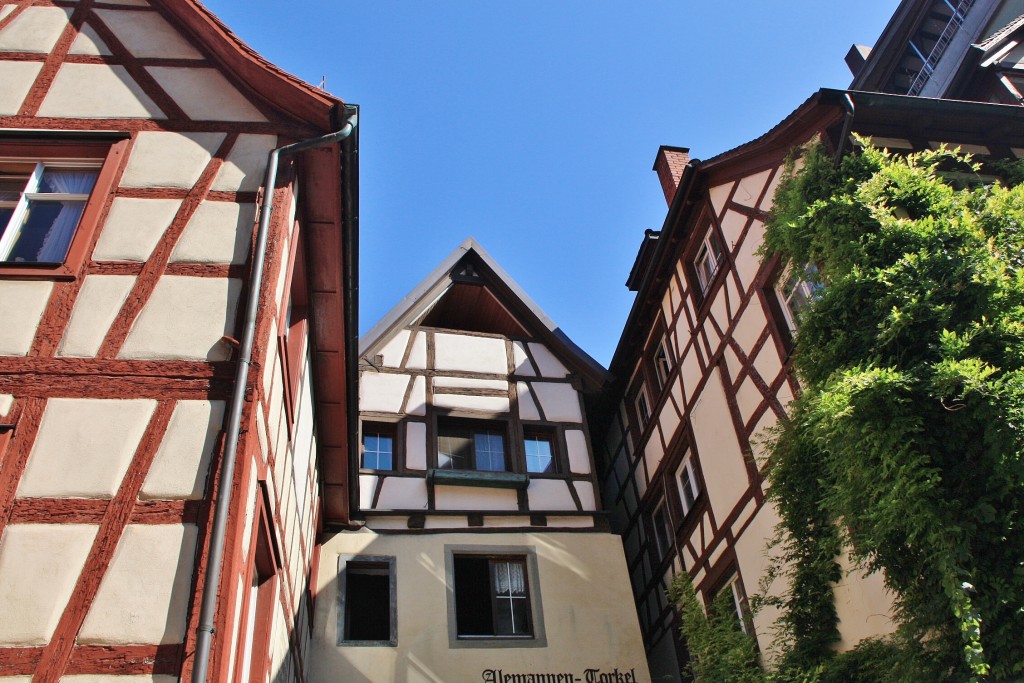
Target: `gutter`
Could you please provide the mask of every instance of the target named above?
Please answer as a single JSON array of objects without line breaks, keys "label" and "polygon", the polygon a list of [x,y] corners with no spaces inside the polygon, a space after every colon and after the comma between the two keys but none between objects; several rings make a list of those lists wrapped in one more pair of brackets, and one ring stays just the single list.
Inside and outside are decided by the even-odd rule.
[{"label": "gutter", "polygon": [[833,161],[833,165],[838,167],[842,159],[848,137],[849,137],[855,115],[855,106],[851,94],[848,92],[844,94],[841,102],[846,112],[844,118],[843,129],[837,142]]},{"label": "gutter", "polygon": [[359,117],[353,112],[340,130],[330,134],[280,147],[269,152],[254,258],[239,357],[227,421],[227,432],[222,470],[220,475],[210,543],[210,554],[207,565],[197,636],[192,683],[206,683],[217,604],[217,599],[233,479],[248,377],[252,362],[252,353],[262,282],[266,260],[266,252],[273,205],[274,190],[280,157],[348,139],[356,129]]}]

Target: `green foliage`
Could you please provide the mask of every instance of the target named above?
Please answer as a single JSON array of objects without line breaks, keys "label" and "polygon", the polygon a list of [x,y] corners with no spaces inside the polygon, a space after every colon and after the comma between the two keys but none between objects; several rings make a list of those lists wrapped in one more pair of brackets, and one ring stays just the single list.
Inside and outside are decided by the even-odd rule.
[{"label": "green foliage", "polygon": [[872,667],[896,646],[866,645],[855,655],[830,656],[837,634],[830,584],[839,576],[834,560],[843,546],[862,567],[881,572],[895,596],[905,653],[917,648],[938,673],[929,680],[1002,679],[1024,675],[1024,529],[1020,523],[1024,500],[1024,185],[957,188],[943,178],[945,168],[977,169],[969,157],[944,149],[898,157],[869,147],[835,167],[820,147],[811,147],[781,183],[765,238],[765,250],[793,264],[814,263],[825,288],[809,310],[802,312],[794,362],[804,390],[774,440],[770,485],[787,534],[783,547],[793,585],[782,623],[788,642],[782,669],[820,673],[819,681],[856,679],[826,678],[824,666]]},{"label": "green foliage", "polygon": [[691,659],[689,664],[690,672],[699,683],[764,683],[765,677],[758,664],[758,655],[753,638],[741,630],[729,591],[722,590],[709,607],[706,615],[688,574],[681,573],[673,580],[668,592],[669,597],[677,606],[681,615],[681,631],[685,636]]}]

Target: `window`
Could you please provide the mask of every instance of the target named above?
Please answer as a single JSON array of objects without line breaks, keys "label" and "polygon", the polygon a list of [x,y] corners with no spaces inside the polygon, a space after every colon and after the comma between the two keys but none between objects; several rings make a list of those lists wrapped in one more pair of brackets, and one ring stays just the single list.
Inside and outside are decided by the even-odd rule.
[{"label": "window", "polygon": [[664,388],[668,381],[672,366],[671,359],[669,355],[666,340],[662,338],[655,352],[653,361],[655,374],[659,385],[659,389]]},{"label": "window", "polygon": [[339,644],[358,645],[397,646],[397,616],[395,558],[388,556],[344,556],[339,560],[340,568],[339,595],[341,602],[339,613]]},{"label": "window", "polygon": [[438,468],[443,469],[488,471],[502,472],[507,470],[504,426],[493,423],[469,420],[438,419]]},{"label": "window", "polygon": [[710,229],[704,237],[693,263],[700,286],[701,293],[707,292],[723,258],[723,249],[719,238],[714,229]]},{"label": "window", "polygon": [[748,628],[744,605],[744,598],[740,587],[738,574],[733,573],[726,580],[725,585],[716,593],[720,595],[722,591],[728,591],[731,598],[732,606],[734,610],[734,614],[738,621],[740,628],[744,633],[748,633]]},{"label": "window", "polygon": [[642,430],[650,420],[651,415],[650,406],[645,386],[641,385],[635,400],[635,404],[639,421],[639,425]]},{"label": "window", "polygon": [[660,561],[666,557],[671,551],[673,546],[672,539],[674,535],[667,507],[663,500],[655,510],[651,518],[652,529],[654,540],[656,560]]},{"label": "window", "polygon": [[363,425],[362,454],[361,467],[365,469],[384,470],[394,470],[394,429],[391,425],[372,424],[368,423]]},{"label": "window", "polygon": [[11,160],[0,160],[0,258],[0,262],[29,263],[60,263],[64,260],[98,176],[100,162],[95,160],[50,162]]},{"label": "window", "polygon": [[524,436],[524,447],[527,472],[532,473],[550,474],[557,471],[555,456],[554,435],[544,431],[533,429],[527,429]]},{"label": "window", "polygon": [[778,295],[787,324],[792,332],[798,327],[799,312],[820,295],[823,286],[818,279],[818,271],[814,265],[806,265],[802,267],[795,266],[786,271],[779,279],[777,290]]},{"label": "window", "polygon": [[458,638],[478,638],[482,637],[521,638],[532,637],[533,631],[530,599],[525,557],[497,557],[481,555],[455,555],[453,559],[456,626]]},{"label": "window", "polygon": [[682,463],[677,473],[677,482],[679,489],[683,515],[687,515],[694,506],[700,491],[699,481],[697,477],[691,454],[688,451],[684,456]]}]

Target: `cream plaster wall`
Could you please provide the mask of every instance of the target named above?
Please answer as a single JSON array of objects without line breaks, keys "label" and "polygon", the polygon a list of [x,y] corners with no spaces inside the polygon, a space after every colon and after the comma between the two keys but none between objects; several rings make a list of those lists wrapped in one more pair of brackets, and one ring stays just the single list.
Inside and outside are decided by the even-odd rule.
[{"label": "cream plaster wall", "polygon": [[508,397],[484,396],[472,396],[457,394],[450,394],[434,393],[433,398],[434,407],[475,411],[487,413],[508,413],[510,409],[510,402]]},{"label": "cream plaster wall", "polygon": [[170,262],[190,262],[216,264],[242,264],[247,261],[256,217],[256,205],[251,203],[239,204],[231,202],[220,202],[204,201],[199,206],[184,230],[170,258]]},{"label": "cream plaster wall", "polygon": [[223,426],[225,407],[225,401],[181,400],[176,405],[166,432],[154,459],[140,493],[141,499],[202,499],[205,488],[212,453]]},{"label": "cream plaster wall", "polygon": [[82,27],[71,46],[68,53],[77,55],[81,54],[99,56],[101,55],[108,56],[112,54],[109,48],[106,44],[99,36],[92,24],[86,23]]},{"label": "cream plaster wall", "polygon": [[130,53],[137,57],[188,59],[203,59],[203,55],[199,52],[156,12],[132,12],[99,9],[95,12]]},{"label": "cream plaster wall", "polygon": [[188,117],[194,120],[219,121],[261,122],[267,120],[218,70],[210,68],[150,67],[146,70],[175,101]]},{"label": "cream plaster wall", "polygon": [[42,117],[86,118],[141,118],[164,119],[165,115],[130,75],[125,67],[117,65],[63,63],[60,68],[39,109],[38,115]]},{"label": "cream plaster wall", "polygon": [[11,22],[0,34],[0,51],[43,53],[48,53],[54,46],[68,23],[72,9],[53,7],[29,7]]},{"label": "cream plaster wall", "polygon": [[4,84],[0,91],[0,115],[16,115],[19,111],[24,100],[32,86],[43,65],[39,62],[20,62],[0,61],[0,83]]},{"label": "cream plaster wall", "polygon": [[408,375],[380,373],[369,370],[360,373],[360,389],[359,406],[361,411],[369,411],[393,413],[400,413],[402,409],[402,404],[410,379]]},{"label": "cream plaster wall", "polygon": [[834,588],[835,598],[841,639],[837,646],[842,651],[849,650],[865,638],[886,635],[895,632],[896,624],[892,621],[893,607],[893,598],[884,585],[884,579],[881,573],[866,574],[864,570],[854,567],[845,551],[838,559],[842,568],[843,578]]},{"label": "cream plaster wall", "polygon": [[75,302],[67,328],[57,353],[58,356],[79,357],[95,357],[104,339],[136,280],[135,276],[97,275],[89,275],[85,279]]},{"label": "cream plaster wall", "polygon": [[530,509],[535,510],[547,510],[576,511],[577,507],[568,488],[571,484],[565,480],[557,479],[531,479],[527,491]]},{"label": "cream plaster wall", "polygon": [[147,260],[171,223],[181,205],[181,201],[172,199],[143,199],[118,197],[114,200],[93,253],[93,259],[99,261],[131,261],[142,262]]},{"label": "cream plaster wall", "polygon": [[156,131],[143,131],[138,134],[133,149],[121,180],[121,187],[162,187],[184,189],[191,189],[194,185],[225,137],[225,133],[183,133]]},{"label": "cream plaster wall", "polygon": [[[502,669],[507,674],[522,672],[572,672],[582,678],[587,668],[635,670],[637,681],[650,682],[620,540],[614,535],[603,533],[493,533],[483,536],[466,533],[452,533],[379,535],[367,530],[328,536],[321,551],[317,585],[318,596],[309,669],[311,683],[326,683],[340,680],[363,681],[431,682],[480,681],[484,669]],[[533,550],[536,554],[539,610],[533,617],[542,620],[548,645],[541,647],[450,648],[448,640],[445,544],[465,546],[508,546]],[[383,555],[396,557],[397,615],[397,648],[338,646],[338,561],[341,554]]]},{"label": "cream plaster wall", "polygon": [[505,489],[482,488],[454,486],[435,486],[435,507],[439,510],[502,510],[513,511],[518,510],[518,503],[516,491]]},{"label": "cream plaster wall", "polygon": [[146,399],[127,400],[50,398],[47,403],[34,444],[17,492],[18,497],[63,497],[110,498],[116,493],[155,408],[157,401]]},{"label": "cream plaster wall", "polygon": [[165,275],[161,277],[152,294],[132,328],[119,355],[123,359],[199,360],[226,360],[229,348],[219,342],[224,335],[234,336],[235,320],[242,280],[230,278],[208,278]]},{"label": "cream plaster wall", "polygon": [[78,644],[114,644],[118,645],[181,642],[186,636],[186,616],[189,600],[197,530],[196,525],[127,525],[77,639]]},{"label": "cream plaster wall", "polygon": [[133,675],[76,674],[72,675],[65,675],[60,678],[61,683],[178,683],[179,678],[171,675]]},{"label": "cream plaster wall", "polygon": [[240,134],[210,188],[214,191],[227,191],[256,192],[262,185],[269,152],[277,146],[277,137],[272,135]]},{"label": "cream plaster wall", "polygon": [[547,421],[568,422],[583,422],[578,393],[569,383],[534,382],[530,385],[544,412]]},{"label": "cream plaster wall", "polygon": [[716,368],[705,386],[700,398],[692,410],[691,422],[709,499],[716,519],[724,520],[749,484],[744,462],[731,419],[719,372]]},{"label": "cream plaster wall", "polygon": [[49,641],[71,595],[94,539],[98,526],[89,525],[15,524],[7,526],[0,542],[0,615],[0,645],[7,646],[43,645]]},{"label": "cream plaster wall", "polygon": [[720,216],[735,182],[730,182],[725,184],[716,186],[710,189],[709,194],[712,205],[716,216]]},{"label": "cream plaster wall", "polygon": [[426,509],[428,501],[426,479],[418,477],[385,477],[382,485],[380,497],[376,509],[381,510],[399,510]]},{"label": "cream plaster wall", "polygon": [[31,347],[38,326],[53,288],[53,283],[44,281],[7,281],[0,281],[0,317],[5,323],[0,327],[0,355],[23,356],[27,355]]}]

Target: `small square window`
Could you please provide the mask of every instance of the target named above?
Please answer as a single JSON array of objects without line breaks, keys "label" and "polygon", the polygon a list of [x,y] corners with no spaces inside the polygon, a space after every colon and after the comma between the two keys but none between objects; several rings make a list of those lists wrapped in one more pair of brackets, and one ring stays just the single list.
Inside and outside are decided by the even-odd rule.
[{"label": "small square window", "polygon": [[499,637],[504,638],[528,638],[533,636],[531,605],[525,557],[496,557],[470,554],[453,556],[456,631],[459,638]]},{"label": "small square window", "polygon": [[527,472],[532,473],[550,474],[557,471],[555,442],[554,435],[540,430],[526,430],[524,437],[524,448]]},{"label": "small square window", "polygon": [[339,615],[339,644],[397,646],[395,557],[386,556],[355,556],[340,559],[340,591],[341,609]]},{"label": "small square window", "polygon": [[438,469],[490,471],[504,472],[508,470],[506,455],[506,442],[505,429],[494,423],[470,420],[438,419],[437,451]]},{"label": "small square window", "polygon": [[11,160],[0,160],[0,263],[62,263],[66,256],[90,195],[96,183],[101,163],[95,160],[50,162]]},{"label": "small square window", "polygon": [[389,470],[394,469],[394,428],[390,425],[366,423],[363,427],[362,452],[362,460],[361,465],[362,469]]},{"label": "small square window", "polygon": [[684,516],[688,514],[693,508],[700,491],[699,481],[697,477],[691,454],[688,452],[684,457],[677,474],[677,481],[679,489],[682,508]]},{"label": "small square window", "polygon": [[706,293],[723,259],[723,251],[720,239],[714,229],[710,229],[702,240],[702,244],[693,262],[700,287],[701,293]]}]

